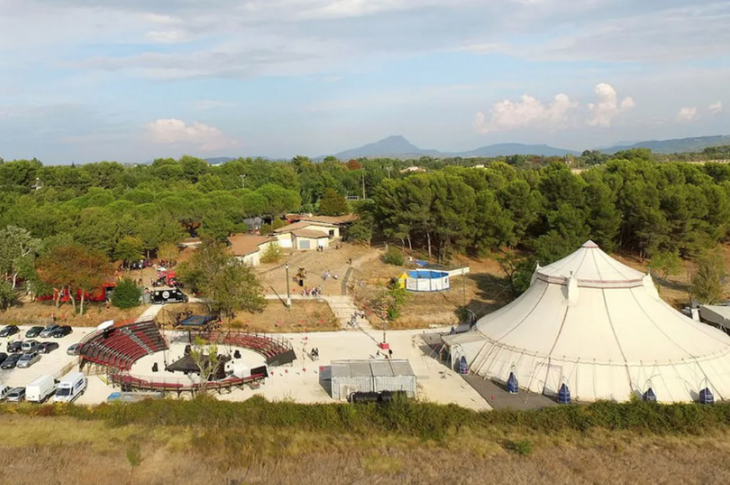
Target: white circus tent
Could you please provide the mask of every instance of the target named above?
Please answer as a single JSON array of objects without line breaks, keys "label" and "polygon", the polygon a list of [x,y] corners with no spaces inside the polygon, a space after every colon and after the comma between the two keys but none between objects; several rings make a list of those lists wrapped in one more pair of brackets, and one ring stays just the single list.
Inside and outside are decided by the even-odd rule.
[{"label": "white circus tent", "polygon": [[505,384],[513,371],[521,389],[555,396],[563,383],[567,385],[574,400],[591,402],[599,399],[626,401],[633,395],[640,398],[650,387],[660,402],[683,402],[697,400],[701,389],[709,388],[717,399],[730,399],[730,337],[720,330],[688,318],[661,300],[651,278],[611,258],[592,241],[588,241],[578,250],[566,258],[534,271],[530,288],[512,303],[480,319],[470,332],[442,337],[449,348],[452,362],[457,364],[464,356],[471,372]]}]

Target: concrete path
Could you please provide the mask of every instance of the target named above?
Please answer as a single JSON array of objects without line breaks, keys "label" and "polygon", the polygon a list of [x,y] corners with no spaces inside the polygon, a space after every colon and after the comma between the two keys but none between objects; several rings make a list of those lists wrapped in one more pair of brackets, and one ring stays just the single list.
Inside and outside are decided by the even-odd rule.
[{"label": "concrete path", "polygon": [[153,304],[148,307],[137,319],[138,322],[153,320],[155,317],[163,307],[165,305],[157,305]]},{"label": "concrete path", "polygon": [[[338,321],[343,329],[354,329],[350,324],[353,313],[359,313],[360,311],[355,304],[353,299],[347,295],[340,295],[338,296],[326,296],[322,297],[329,305]],[[373,329],[367,319],[363,319],[358,316],[356,320],[356,327],[366,331],[372,331]]]}]

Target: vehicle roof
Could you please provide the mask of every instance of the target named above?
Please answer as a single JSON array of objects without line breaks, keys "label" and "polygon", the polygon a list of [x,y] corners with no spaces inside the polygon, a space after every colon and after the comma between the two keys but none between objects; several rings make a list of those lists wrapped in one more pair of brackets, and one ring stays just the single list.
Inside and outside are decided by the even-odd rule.
[{"label": "vehicle roof", "polygon": [[59,381],[59,385],[61,383],[70,383],[76,381],[77,379],[85,377],[84,373],[78,372],[71,372],[62,377],[63,378]]},{"label": "vehicle roof", "polygon": [[53,379],[53,376],[49,375],[41,375],[30,383],[28,386],[36,385],[42,381],[49,379],[47,378]]}]

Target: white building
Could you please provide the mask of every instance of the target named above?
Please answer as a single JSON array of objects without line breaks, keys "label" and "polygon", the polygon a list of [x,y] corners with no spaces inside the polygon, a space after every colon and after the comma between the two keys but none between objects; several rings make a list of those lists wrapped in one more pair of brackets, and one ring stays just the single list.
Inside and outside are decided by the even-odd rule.
[{"label": "white building", "polygon": [[242,261],[252,266],[258,266],[262,255],[271,244],[276,244],[276,239],[272,237],[268,237],[244,234],[236,234],[228,238],[229,248],[232,254]]},{"label": "white building", "polygon": [[550,265],[535,269],[530,288],[512,303],[480,319],[472,330],[463,334],[443,337],[455,366],[464,356],[471,372],[504,383],[514,373],[520,388],[553,396],[565,382],[575,400],[581,401],[609,400],[626,401],[632,396],[641,396],[651,387],[660,402],[697,401],[700,390],[708,387],[717,399],[730,399],[730,337],[720,330],[686,317],[660,299],[651,277],[618,262],[599,249],[595,243],[588,241],[575,253]]},{"label": "white building", "polygon": [[323,222],[304,221],[300,221],[275,230],[274,235],[282,248],[291,248],[299,250],[314,250],[319,247],[324,248],[328,247],[330,240],[335,239],[340,237],[339,227],[337,225]]}]

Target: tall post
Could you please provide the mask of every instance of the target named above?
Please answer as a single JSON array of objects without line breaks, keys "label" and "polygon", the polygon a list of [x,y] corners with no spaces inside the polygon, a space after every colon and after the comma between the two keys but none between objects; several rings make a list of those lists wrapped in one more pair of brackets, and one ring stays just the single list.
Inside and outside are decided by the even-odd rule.
[{"label": "tall post", "polygon": [[364,201],[366,198],[365,187],[365,183],[364,176],[365,170],[364,165],[361,170],[362,178],[362,192],[363,194],[362,197]]},{"label": "tall post", "polygon": [[240,176],[242,183],[242,189],[245,189],[245,179],[246,175],[245,174],[241,174]]},{"label": "tall post", "polygon": [[290,291],[289,270],[289,263],[287,262],[285,266],[286,272],[287,292],[287,298],[286,303],[287,309],[291,310],[291,300]]}]

